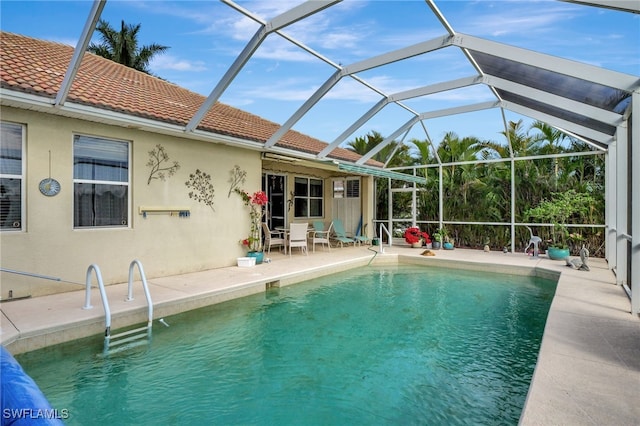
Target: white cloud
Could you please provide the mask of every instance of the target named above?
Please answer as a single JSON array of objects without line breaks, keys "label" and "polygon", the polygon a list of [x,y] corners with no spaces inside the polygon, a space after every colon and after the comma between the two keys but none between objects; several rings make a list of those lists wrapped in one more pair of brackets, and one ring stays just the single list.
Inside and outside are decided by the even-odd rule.
[{"label": "white cloud", "polygon": [[250,99],[256,99],[284,101],[297,101],[295,102],[306,101],[315,91],[318,87],[306,81],[299,79],[292,78],[290,79],[282,79],[262,85],[258,87],[253,86],[249,87],[244,86],[241,90],[234,90],[229,95],[238,100],[243,98]]},{"label": "white cloud", "polygon": [[[465,18],[461,18],[459,22],[452,22],[454,29],[478,36],[487,35],[498,37],[509,35],[529,35],[533,32],[551,32],[559,25],[568,25],[575,19],[579,17],[579,10],[569,5],[556,4],[548,1],[528,3],[515,1],[506,3],[503,8],[491,8],[486,12],[474,8],[470,9],[471,13],[467,14]],[[476,3],[477,6],[482,7],[482,3]]]},{"label": "white cloud", "polygon": [[303,50],[280,38],[273,38],[266,40],[253,55],[254,58],[294,62],[316,62],[317,60],[313,55]]},{"label": "white cloud", "polygon": [[150,63],[151,68],[159,70],[170,70],[190,72],[198,72],[207,70],[205,63],[201,61],[192,61],[176,58],[175,56],[167,54],[162,54],[153,58]]}]

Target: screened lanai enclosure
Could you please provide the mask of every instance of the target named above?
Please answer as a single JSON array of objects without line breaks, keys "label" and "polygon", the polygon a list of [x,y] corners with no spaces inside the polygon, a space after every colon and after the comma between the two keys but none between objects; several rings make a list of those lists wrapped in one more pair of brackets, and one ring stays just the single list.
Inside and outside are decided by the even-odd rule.
[{"label": "screened lanai enclosure", "polygon": [[[257,3],[222,1],[238,22],[254,29],[208,93],[208,97],[183,131],[196,137],[204,131],[197,127],[204,116],[234,85],[248,85],[259,98],[261,74],[243,72],[257,58],[284,45],[309,65],[299,76],[282,60],[277,74],[284,80],[315,76],[306,93],[299,93],[299,102],[272,105],[283,117],[265,117],[283,125],[262,144],[261,151],[335,164],[348,174],[376,176],[375,218],[368,232],[386,241],[399,236],[408,226],[417,226],[429,234],[443,228],[459,247],[523,251],[532,230],[544,240],[551,239],[559,222],[566,221],[567,239],[576,249],[585,243],[593,256],[603,257],[631,297],[632,313],[640,313],[640,86],[638,51],[630,55],[616,51],[616,38],[606,40],[597,32],[598,22],[592,22],[594,40],[570,40],[587,45],[610,43],[605,52],[616,58],[586,57],[582,60],[560,56],[543,40],[530,49],[538,34],[514,31],[521,24],[518,16],[501,21],[487,13],[460,30],[449,12],[467,6],[467,2],[450,1],[368,2],[330,0],[302,2],[267,18],[257,10]],[[419,20],[423,25],[399,48],[381,41],[366,55],[325,18],[329,13],[357,16],[357,8],[384,8],[400,34],[404,22]],[[561,7],[566,16],[590,9],[613,15],[620,29],[640,40],[640,3],[636,1],[531,1],[531,12],[542,21],[552,9]],[[325,148],[318,155],[287,149],[278,143],[291,128],[304,133],[320,121],[331,131]],[[55,104],[63,104],[83,54],[107,2],[95,1],[86,22]],[[353,90],[363,102],[351,108],[353,118],[337,112],[338,95]],[[496,140],[473,136],[470,116],[494,123]],[[364,156],[354,164],[337,162],[330,153],[338,147],[353,149]],[[552,219],[545,218],[537,207],[546,202],[563,211]],[[473,32],[490,24],[496,29],[491,37],[476,37]],[[354,20],[341,25],[367,32],[367,21]],[[311,28],[322,35],[317,43],[305,42],[305,32]],[[339,57],[330,57],[326,45],[344,45]],[[495,2],[495,11],[511,8],[510,2]],[[553,42],[565,43],[572,35],[559,33]],[[441,122],[447,117],[451,127],[443,133]],[[375,158],[383,168],[364,163]],[[403,84],[386,84],[391,77]],[[601,63],[627,65],[605,67]],[[406,73],[419,68],[419,75]]]},{"label": "screened lanai enclosure", "polygon": [[[594,256],[604,257],[632,299],[632,312],[640,313],[640,295],[633,295],[633,283],[640,283],[640,221],[636,213],[640,202],[640,173],[637,166],[640,155],[640,118],[632,113],[640,108],[640,77],[457,32],[438,5],[456,2],[424,1],[425,24],[430,16],[439,27],[441,35],[345,65],[326,57],[285,33],[285,27],[295,26],[327,8],[338,7],[339,1],[309,1],[266,21],[235,3],[224,2],[259,25],[257,31],[210,95],[203,112],[217,99],[268,36],[281,37],[328,66],[325,79],[317,82],[317,88],[265,143],[265,149],[275,149],[281,136],[309,116],[348,79],[379,96],[315,158],[327,161],[332,149],[346,145],[364,155],[355,165],[340,165],[343,170],[376,176],[375,236],[386,242],[400,236],[408,226],[417,226],[427,233],[444,230],[457,246],[522,251],[533,232],[545,241],[552,240],[559,224],[566,224],[565,238],[575,254],[584,244]],[[430,123],[442,117],[461,116],[487,110],[497,111],[494,118],[501,126],[502,140],[484,140],[457,134],[454,127],[438,142],[431,138]],[[456,79],[425,73],[425,81],[391,94],[373,85],[376,69],[402,73],[401,65],[433,67],[429,60],[448,70],[452,60],[469,71]],[[486,95],[480,102],[466,102],[448,109],[422,100],[438,99],[438,95],[460,93],[471,88],[484,90]],[[612,9],[624,15],[638,18],[639,3],[616,1],[578,1],[579,7]],[[396,120],[387,135],[372,130],[390,108],[403,109],[407,118]],[[378,160],[386,166],[378,170],[364,165],[369,158]],[[539,206],[544,203],[555,211],[553,217],[541,215]],[[637,19],[628,23],[640,35]],[[358,132],[367,134],[351,140]],[[428,63],[415,62],[421,56]],[[398,1],[397,9],[407,5]],[[521,117],[533,120],[528,125]],[[195,116],[191,129],[198,124]]]}]

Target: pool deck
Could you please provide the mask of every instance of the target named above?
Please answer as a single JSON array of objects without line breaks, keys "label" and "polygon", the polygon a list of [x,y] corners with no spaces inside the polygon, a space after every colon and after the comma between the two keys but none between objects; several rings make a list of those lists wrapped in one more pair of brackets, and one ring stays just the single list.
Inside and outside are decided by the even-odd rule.
[{"label": "pool deck", "polygon": [[[603,259],[589,259],[590,272],[574,270],[565,266],[564,262],[552,261],[543,256],[535,259],[520,253],[509,254],[458,249],[450,251],[435,251],[435,257],[420,256],[423,250],[394,246],[375,256],[374,263],[397,264],[399,257],[404,261],[509,273],[560,276],[556,293],[550,310],[534,375],[520,423],[526,425],[640,425],[640,317],[630,314],[630,302],[623,289],[615,284],[614,276]],[[148,279],[156,319],[230,299],[264,291],[268,286],[285,286],[310,278],[368,265],[375,254],[367,247],[332,248],[330,252],[320,248],[306,256],[295,252],[291,258],[275,251],[270,256],[273,261],[249,268],[229,267],[181,275]],[[82,309],[85,303],[85,290],[0,303],[0,341],[11,353],[16,354],[83,337],[104,334],[104,313],[98,290],[94,288],[91,297],[92,309]],[[127,283],[106,286],[112,314],[112,329],[145,321],[147,313],[146,301],[139,282],[134,285],[135,300],[126,303]]]}]

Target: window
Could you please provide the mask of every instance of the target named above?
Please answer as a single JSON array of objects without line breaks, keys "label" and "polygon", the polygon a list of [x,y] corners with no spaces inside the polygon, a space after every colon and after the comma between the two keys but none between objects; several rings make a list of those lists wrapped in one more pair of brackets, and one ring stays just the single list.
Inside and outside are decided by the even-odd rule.
[{"label": "window", "polygon": [[360,180],[356,178],[357,179],[337,180],[333,181],[333,198],[360,198]]},{"label": "window", "polygon": [[319,179],[315,179],[299,177],[295,177],[294,208],[294,214],[296,218],[300,218],[323,217],[323,181]]},{"label": "window", "polygon": [[19,124],[4,122],[0,122],[0,230],[22,230],[22,221],[23,209],[22,190],[24,178],[23,174],[24,170],[23,163],[24,139],[24,126]]},{"label": "window", "polygon": [[113,226],[128,226],[129,168],[129,142],[117,141],[79,135],[75,135],[74,140],[74,228]]}]

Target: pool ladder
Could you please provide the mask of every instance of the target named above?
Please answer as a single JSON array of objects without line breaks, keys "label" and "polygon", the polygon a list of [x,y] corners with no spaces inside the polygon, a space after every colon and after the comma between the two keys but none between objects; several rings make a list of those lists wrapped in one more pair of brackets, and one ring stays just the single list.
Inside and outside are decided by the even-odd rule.
[{"label": "pool ladder", "polygon": [[[136,265],[139,271],[148,306],[148,318],[147,325],[115,334],[111,334],[111,314],[108,300],[99,267],[95,264],[90,265],[87,270],[86,279],[86,285],[85,304],[82,309],[92,309],[91,300],[91,284],[92,272],[95,272],[96,277],[105,313],[105,326],[104,353],[114,352],[111,349],[124,349],[148,342],[151,337],[153,314],[153,305],[149,291],[147,282],[143,267],[139,260],[133,260],[130,265],[129,269],[128,292],[126,302],[133,301],[133,285],[134,269]],[[141,340],[146,338],[146,342]]]}]

